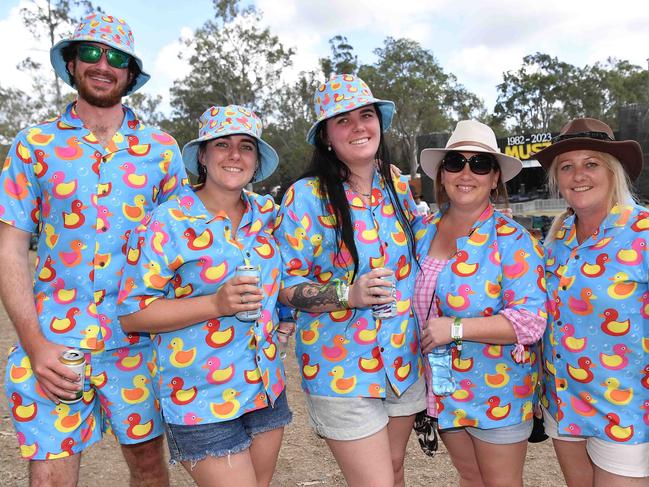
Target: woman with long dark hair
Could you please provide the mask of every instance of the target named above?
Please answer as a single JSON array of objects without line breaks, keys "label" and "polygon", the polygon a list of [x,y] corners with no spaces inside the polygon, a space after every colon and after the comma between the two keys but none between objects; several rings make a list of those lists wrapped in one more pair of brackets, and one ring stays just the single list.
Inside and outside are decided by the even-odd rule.
[{"label": "woman with long dark hair", "polygon": [[411,228],[415,206],[406,180],[392,177],[389,156],[382,133],[389,128],[395,110],[392,102],[374,98],[366,84],[354,75],[336,75],[318,87],[314,100],[317,119],[306,138],[314,147],[311,163],[305,174],[287,190],[280,210],[279,225],[275,232],[284,261],[284,287],[280,298],[298,310],[296,350],[311,423],[317,433],[325,439],[340,466],[348,485],[403,485],[403,459],[415,414],[425,408],[425,389],[417,328],[411,310],[415,260],[415,238]]}]

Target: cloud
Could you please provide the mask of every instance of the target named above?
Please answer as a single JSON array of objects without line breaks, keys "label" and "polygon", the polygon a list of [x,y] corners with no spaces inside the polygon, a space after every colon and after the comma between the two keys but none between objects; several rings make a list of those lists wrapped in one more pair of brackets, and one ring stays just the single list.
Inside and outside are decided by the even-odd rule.
[{"label": "cloud", "polygon": [[49,44],[45,38],[38,42],[23,25],[19,10],[31,3],[26,0],[21,0],[17,6],[10,9],[7,17],[0,20],[0,46],[4,46],[2,56],[0,56],[0,72],[2,72],[2,87],[20,87],[26,91],[31,84],[32,80],[30,73],[18,70],[16,66],[28,56],[48,70],[47,75],[53,74],[49,59]]}]

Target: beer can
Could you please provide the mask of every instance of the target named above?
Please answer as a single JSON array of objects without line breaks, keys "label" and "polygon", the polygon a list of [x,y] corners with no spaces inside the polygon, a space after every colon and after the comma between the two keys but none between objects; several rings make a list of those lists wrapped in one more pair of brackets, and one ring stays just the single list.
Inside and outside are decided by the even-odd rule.
[{"label": "beer can", "polygon": [[[258,281],[258,286],[260,281],[260,268],[257,266],[243,265],[239,265],[236,269],[235,276],[251,276],[256,277]],[[241,321],[254,321],[258,319],[261,315],[261,309],[257,309],[255,310],[247,311],[243,311],[236,313],[235,317]],[[244,294],[244,300],[246,295]]]},{"label": "beer can", "polygon": [[374,318],[378,318],[382,319],[395,317],[397,313],[396,300],[396,283],[394,273],[393,275],[381,277],[382,280],[389,281],[391,284],[390,288],[391,290],[391,294],[393,299],[390,303],[377,305],[372,305],[372,314]]},{"label": "beer can", "polygon": [[60,356],[59,361],[77,374],[77,380],[73,382],[81,386],[81,390],[77,391],[76,396],[72,399],[59,397],[60,402],[67,404],[73,404],[78,402],[82,399],[85,374],[85,368],[86,362],[84,353],[76,349],[71,349],[66,351]]}]

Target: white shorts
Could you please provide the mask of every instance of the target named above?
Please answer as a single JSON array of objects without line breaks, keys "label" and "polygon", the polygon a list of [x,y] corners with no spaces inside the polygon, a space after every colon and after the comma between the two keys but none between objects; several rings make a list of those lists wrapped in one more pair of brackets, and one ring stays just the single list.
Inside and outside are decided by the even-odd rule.
[{"label": "white shorts", "polygon": [[596,437],[584,437],[559,434],[557,420],[542,406],[546,434],[554,440],[567,441],[586,441],[586,450],[592,462],[603,470],[617,475],[629,477],[649,477],[649,443],[633,444],[625,444],[606,441]]},{"label": "white shorts", "polygon": [[409,416],[426,409],[426,388],[424,375],[400,396],[396,395],[386,380],[386,399],[363,397],[334,397],[305,394],[306,404],[311,425],[319,436],[335,440],[355,440],[371,436],[385,427],[388,423],[390,417]]}]

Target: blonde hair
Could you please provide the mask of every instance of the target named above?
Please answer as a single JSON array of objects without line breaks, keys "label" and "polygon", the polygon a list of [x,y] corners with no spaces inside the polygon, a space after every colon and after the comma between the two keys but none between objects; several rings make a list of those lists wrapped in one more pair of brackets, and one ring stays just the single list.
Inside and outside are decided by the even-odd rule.
[{"label": "blonde hair", "polygon": [[[611,174],[612,180],[608,196],[608,209],[612,208],[616,204],[620,204],[627,205],[636,203],[635,198],[630,188],[630,181],[627,173],[618,159],[611,154],[597,151],[590,151],[603,161],[605,166]],[[554,240],[556,232],[562,227],[564,220],[575,213],[569,206],[566,210],[555,218],[547,234],[545,243],[548,244]],[[558,159],[560,154],[553,159],[548,175],[548,183],[551,193],[556,197],[560,196],[558,185]]]}]

